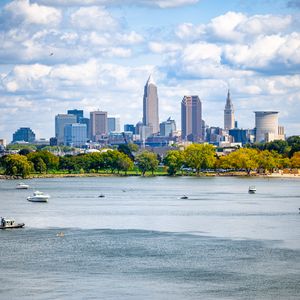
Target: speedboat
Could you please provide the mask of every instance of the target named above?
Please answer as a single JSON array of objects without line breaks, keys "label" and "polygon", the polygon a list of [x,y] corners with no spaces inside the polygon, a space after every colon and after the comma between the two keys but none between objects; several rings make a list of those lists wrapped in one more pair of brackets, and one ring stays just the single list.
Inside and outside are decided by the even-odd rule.
[{"label": "speedboat", "polygon": [[16,189],[28,189],[29,187],[29,185],[25,184],[21,182],[22,183],[18,183],[18,186],[17,184]]},{"label": "speedboat", "polygon": [[256,193],[256,187],[254,186],[249,186],[248,193],[252,194]]},{"label": "speedboat", "polygon": [[23,223],[16,223],[15,220],[2,217],[0,219],[0,229],[6,229],[21,228],[25,226],[25,224]]},{"label": "speedboat", "polygon": [[32,196],[27,197],[27,200],[33,202],[47,202],[50,197],[49,195],[45,194],[44,193],[39,191],[35,191]]}]

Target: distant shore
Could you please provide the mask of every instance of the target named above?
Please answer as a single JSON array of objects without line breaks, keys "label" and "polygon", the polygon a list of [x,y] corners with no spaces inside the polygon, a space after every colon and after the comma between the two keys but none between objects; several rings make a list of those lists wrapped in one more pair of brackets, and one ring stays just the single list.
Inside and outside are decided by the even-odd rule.
[{"label": "distant shore", "polygon": [[[109,173],[93,173],[73,174],[69,174],[32,174],[25,178],[19,177],[21,176],[16,176],[0,175],[0,179],[9,180],[20,180],[38,178],[60,178],[81,177],[129,177],[134,176],[139,177],[142,175],[134,173],[130,173],[126,175],[125,174]],[[214,176],[221,177],[249,177],[272,178],[295,178],[300,179],[300,173],[296,174],[277,173],[265,174],[252,173],[248,175],[243,172],[218,173],[217,173],[201,173],[198,177],[216,177]],[[169,176],[165,173],[161,173],[152,175],[151,172],[144,177],[167,176]],[[173,177],[190,176],[197,176],[194,174],[190,175],[188,174],[178,174]]]}]

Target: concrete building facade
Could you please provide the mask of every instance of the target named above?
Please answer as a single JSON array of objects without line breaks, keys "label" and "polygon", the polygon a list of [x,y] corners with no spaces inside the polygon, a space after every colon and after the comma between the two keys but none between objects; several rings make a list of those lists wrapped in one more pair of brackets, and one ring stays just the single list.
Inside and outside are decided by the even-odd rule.
[{"label": "concrete building facade", "polygon": [[197,96],[184,96],[184,97],[181,103],[181,111],[182,139],[186,141],[196,142],[200,142],[203,140],[202,117],[202,104],[200,98]]},{"label": "concrete building facade", "polygon": [[77,123],[77,119],[76,115],[68,114],[59,114],[55,116],[55,137],[57,140],[57,145],[61,145],[64,144],[64,127],[69,124],[72,124]]},{"label": "concrete building facade", "polygon": [[90,112],[90,137],[92,141],[98,141],[103,136],[108,134],[108,127],[107,116],[107,112],[101,111],[93,111],[95,112]]},{"label": "concrete building facade", "polygon": [[258,142],[268,142],[279,139],[278,138],[278,112],[276,111],[256,111],[255,114],[255,141]]},{"label": "concrete building facade", "polygon": [[159,113],[158,98],[157,87],[151,75],[150,75],[148,79],[144,88],[143,107],[143,125],[151,128],[151,134],[158,134],[159,132]]},{"label": "concrete building facade", "polygon": [[225,130],[229,130],[235,128],[234,112],[233,105],[231,99],[230,92],[228,89],[228,91],[225,108],[224,111],[224,128]]}]

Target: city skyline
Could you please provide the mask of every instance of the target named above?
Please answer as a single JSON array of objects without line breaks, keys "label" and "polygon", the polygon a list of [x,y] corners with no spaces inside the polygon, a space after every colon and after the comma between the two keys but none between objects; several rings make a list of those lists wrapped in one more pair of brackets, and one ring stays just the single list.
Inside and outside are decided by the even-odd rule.
[{"label": "city skyline", "polygon": [[53,117],[70,109],[83,109],[87,118],[89,113],[98,109],[120,117],[122,124],[134,124],[143,118],[143,88],[149,74],[153,74],[158,88],[159,106],[159,119],[163,121],[171,116],[181,129],[180,102],[184,95],[198,95],[202,102],[203,110],[202,116],[207,125],[223,127],[224,115],[224,100],[229,87],[234,105],[235,118],[241,128],[255,128],[254,111],[279,111],[279,123],[284,126],[287,136],[300,134],[300,77],[298,73],[300,62],[299,1],[250,1],[230,0],[223,4],[218,1],[196,0],[110,1],[102,0],[77,1],[35,0],[5,0],[0,3],[0,31],[4,40],[0,48],[0,137],[10,141],[12,134],[20,127],[31,127],[38,138],[48,138],[54,136]]}]

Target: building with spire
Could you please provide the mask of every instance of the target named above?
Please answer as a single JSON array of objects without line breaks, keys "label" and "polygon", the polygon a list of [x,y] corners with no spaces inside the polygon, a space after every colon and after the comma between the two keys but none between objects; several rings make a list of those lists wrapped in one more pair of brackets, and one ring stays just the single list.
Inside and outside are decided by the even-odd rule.
[{"label": "building with spire", "polygon": [[159,115],[158,100],[157,87],[153,79],[152,75],[150,75],[148,79],[144,88],[143,107],[143,125],[149,127],[150,129],[151,134],[155,134],[154,135],[159,133]]},{"label": "building with spire", "polygon": [[230,91],[228,89],[228,91],[225,108],[224,111],[224,129],[227,130],[233,129],[235,127],[234,112],[233,106],[230,95]]}]

